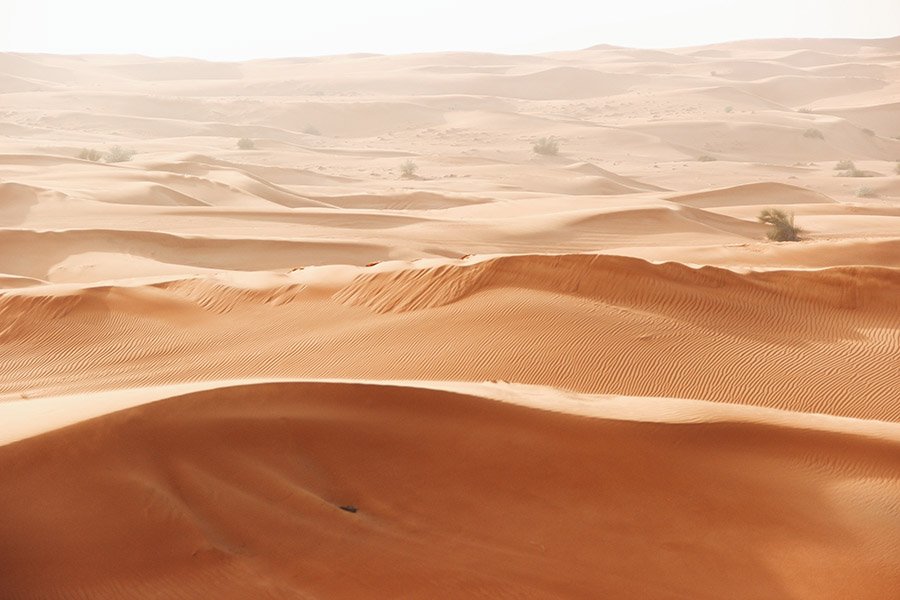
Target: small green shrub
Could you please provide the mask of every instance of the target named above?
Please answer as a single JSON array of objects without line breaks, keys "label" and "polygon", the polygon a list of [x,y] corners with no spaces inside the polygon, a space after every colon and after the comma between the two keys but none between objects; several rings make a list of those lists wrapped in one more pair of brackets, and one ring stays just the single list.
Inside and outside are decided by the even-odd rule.
[{"label": "small green shrub", "polygon": [[713,162],[718,160],[714,157],[710,155],[702,155],[697,158],[697,161],[702,162]]},{"label": "small green shrub", "polygon": [[778,209],[764,209],[758,216],[758,221],[771,226],[771,229],[767,232],[767,236],[770,240],[782,242],[785,241],[799,241],[802,230],[794,225],[794,214],[788,214]]},{"label": "small green shrub", "polygon": [[99,161],[103,158],[103,154],[101,151],[94,149],[90,149],[84,148],[79,152],[78,157],[79,159],[92,161],[95,162]]},{"label": "small green shrub", "polygon": [[724,110],[727,113],[732,113],[734,109],[732,106],[726,106]]},{"label": "small green shrub", "polygon": [[812,128],[804,130],[803,136],[806,138],[817,139],[824,140],[824,135],[820,130]]},{"label": "small green shrub", "polygon": [[251,150],[255,149],[255,143],[252,139],[248,138],[242,138],[238,140],[237,145],[238,149],[243,150]]},{"label": "small green shrub", "polygon": [[543,155],[554,156],[559,153],[559,142],[552,136],[550,137],[543,137],[536,141],[533,146],[533,150],[536,154]]},{"label": "small green shrub", "polygon": [[408,160],[401,164],[400,168],[401,172],[401,177],[407,179],[411,179],[415,177],[418,170],[418,166],[412,160]]},{"label": "small green shrub", "polygon": [[105,161],[108,163],[117,163],[130,161],[136,153],[135,150],[123,147],[118,145],[113,145],[108,151],[105,156]]}]

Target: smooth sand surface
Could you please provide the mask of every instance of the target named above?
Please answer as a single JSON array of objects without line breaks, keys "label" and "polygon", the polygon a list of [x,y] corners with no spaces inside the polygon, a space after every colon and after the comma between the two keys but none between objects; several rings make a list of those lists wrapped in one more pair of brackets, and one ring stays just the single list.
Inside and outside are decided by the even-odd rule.
[{"label": "smooth sand surface", "polygon": [[890,597],[898,582],[893,558],[900,547],[895,531],[898,428],[890,442],[849,432],[829,432],[741,421],[658,422],[647,409],[640,420],[607,420],[494,402],[483,397],[422,388],[330,383],[286,383],[231,387],[179,396],[89,421],[8,446],[0,458],[0,495],[8,517],[3,521],[4,563],[7,597],[270,597],[592,597],[598,594],[624,598]]},{"label": "smooth sand surface", "polygon": [[[900,588],[900,103],[900,38],[881,40],[766,40],[662,51],[607,46],[535,56],[454,53],[395,56],[363,55],[225,63],[132,56],[0,55],[0,509],[0,599],[387,598],[888,599]],[[756,216],[765,207],[794,213],[803,241],[771,243]],[[135,150],[132,160],[115,163],[78,159],[83,148],[105,152],[114,144]],[[531,146],[542,136],[559,140],[558,155],[535,155]]]}]

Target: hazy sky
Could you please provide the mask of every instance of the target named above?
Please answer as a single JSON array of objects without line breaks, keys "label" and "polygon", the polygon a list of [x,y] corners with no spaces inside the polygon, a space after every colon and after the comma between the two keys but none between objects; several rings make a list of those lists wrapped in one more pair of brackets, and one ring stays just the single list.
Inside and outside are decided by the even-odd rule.
[{"label": "hazy sky", "polygon": [[396,53],[453,50],[472,50],[527,53],[580,48],[602,43],[640,47],[663,48],[760,37],[887,37],[900,35],[900,0],[750,0],[746,1],[674,0],[517,0],[321,0],[317,2],[281,0],[0,0],[0,51],[68,53],[137,53],[155,56],[192,56],[216,59],[319,55],[359,52]]}]

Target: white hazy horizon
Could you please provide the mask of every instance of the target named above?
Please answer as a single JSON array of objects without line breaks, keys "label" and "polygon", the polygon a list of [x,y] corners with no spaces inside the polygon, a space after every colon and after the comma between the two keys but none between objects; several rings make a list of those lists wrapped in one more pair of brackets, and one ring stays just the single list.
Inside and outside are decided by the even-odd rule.
[{"label": "white hazy horizon", "polygon": [[0,51],[72,54],[141,54],[160,57],[179,56],[224,60],[365,53],[391,54],[450,51],[477,51],[528,54],[609,44],[639,48],[672,48],[760,38],[885,38],[900,35],[900,1],[896,0],[757,0],[753,2],[683,0],[675,4],[667,0],[596,1],[568,0],[528,4],[507,0],[491,2],[471,0],[384,0],[378,3],[349,0],[332,0],[326,4],[299,1],[261,0],[242,5],[206,0],[158,0],[151,5],[110,0],[3,0],[0,9]]}]

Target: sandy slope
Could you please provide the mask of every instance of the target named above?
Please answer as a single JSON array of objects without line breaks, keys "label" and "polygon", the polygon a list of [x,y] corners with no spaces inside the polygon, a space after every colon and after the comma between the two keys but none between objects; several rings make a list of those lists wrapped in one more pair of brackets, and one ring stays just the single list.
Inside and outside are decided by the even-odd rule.
[{"label": "sandy slope", "polygon": [[[390,56],[363,55],[225,63],[139,57],[0,54],[0,508],[0,598],[653,598],[888,599],[900,581],[900,233],[900,40],[766,40],[662,51],[604,47],[536,56],[457,53]],[[770,243],[755,216],[767,206],[793,212],[806,237],[801,243]],[[136,150],[133,160],[113,164],[78,159],[81,148],[107,149],[115,144]],[[536,156],[531,144],[545,135],[560,140],[559,156]],[[858,177],[844,176],[838,161],[853,161]],[[407,159],[419,167],[412,177],[400,176]],[[253,139],[255,149],[237,149],[241,136]]]},{"label": "sandy slope", "polygon": [[[461,597],[532,598],[613,596],[620,598],[888,597],[899,582],[892,558],[900,548],[900,535],[891,525],[900,517],[900,490],[889,482],[900,467],[896,446],[900,431],[894,428],[890,440],[738,420],[718,422],[655,422],[650,408],[636,421],[589,418],[492,402],[482,397],[419,388],[310,383],[232,387],[178,397],[101,418],[9,446],[0,457],[0,494],[8,517],[2,526],[5,554],[5,597],[197,597],[198,593],[224,598],[371,597]],[[42,498],[39,511],[25,498]],[[347,504],[359,509],[355,514],[338,509]]]},{"label": "sandy slope", "polygon": [[900,347],[900,275],[894,268],[854,267],[805,272],[782,271],[742,274],[711,267],[697,270],[674,263],[655,265],[636,259],[606,256],[565,255],[508,257],[430,266],[390,265],[329,277],[323,282],[304,282],[304,274],[239,285],[205,279],[170,281],[134,287],[51,288],[47,291],[9,291],[0,310],[5,323],[0,392],[12,398],[239,377],[326,377],[380,379],[502,380],[554,386],[590,392],[694,398],[883,420],[900,420],[895,387]]}]

